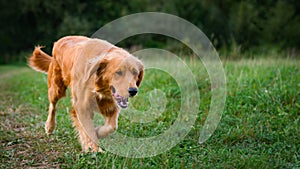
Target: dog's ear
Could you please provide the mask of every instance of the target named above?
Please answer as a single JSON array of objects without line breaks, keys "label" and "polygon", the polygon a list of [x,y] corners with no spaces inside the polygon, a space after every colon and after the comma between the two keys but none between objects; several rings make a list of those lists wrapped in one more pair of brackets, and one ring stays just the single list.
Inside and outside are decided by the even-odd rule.
[{"label": "dog's ear", "polygon": [[111,95],[110,91],[109,80],[107,73],[108,60],[102,60],[98,65],[98,67],[96,71],[95,87],[95,91],[107,96]]},{"label": "dog's ear", "polygon": [[144,68],[142,68],[139,73],[137,82],[136,83],[137,87],[139,87],[143,79],[144,75]]},{"label": "dog's ear", "polygon": [[97,78],[102,77],[103,77],[108,64],[108,61],[105,59],[104,59],[99,63],[98,64],[96,67],[96,72]]},{"label": "dog's ear", "polygon": [[90,64],[90,65],[86,67],[85,73],[86,72],[85,78],[86,76],[85,81],[88,81],[96,72],[97,77],[99,75],[97,74],[103,73],[105,70],[107,66],[108,62],[106,59],[103,59],[100,61],[88,63]]},{"label": "dog's ear", "polygon": [[84,74],[85,79],[82,79],[86,82],[93,76],[98,69],[100,64],[106,62],[105,57],[108,53],[113,47],[113,45],[105,41],[97,39],[90,39],[85,45],[82,50],[81,55],[78,60],[80,60],[79,61],[76,66],[82,66],[83,68],[78,70],[85,71],[83,72],[77,72],[80,73],[84,73],[85,75]]}]

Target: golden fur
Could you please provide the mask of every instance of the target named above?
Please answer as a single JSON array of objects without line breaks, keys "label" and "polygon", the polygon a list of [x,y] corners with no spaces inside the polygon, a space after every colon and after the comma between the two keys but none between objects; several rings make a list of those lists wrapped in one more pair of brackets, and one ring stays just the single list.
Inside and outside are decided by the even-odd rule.
[{"label": "golden fur", "polygon": [[[143,64],[136,58],[131,55],[126,51],[100,39],[93,39],[81,36],[67,36],[57,41],[54,45],[52,53],[52,57],[42,51],[40,46],[36,47],[31,57],[27,58],[29,66],[38,71],[48,73],[48,96],[50,104],[48,117],[45,126],[46,134],[52,134],[56,124],[55,115],[56,104],[58,100],[65,96],[68,85],[71,89],[72,105],[72,117],[76,128],[79,134],[81,144],[84,151],[92,150],[93,151],[102,151],[98,146],[98,139],[105,137],[117,129],[117,121],[120,107],[127,107],[128,103],[128,97],[133,97],[136,93],[139,86],[143,78],[144,70]],[[105,119],[105,124],[96,128],[93,125],[93,112],[98,109]]]}]

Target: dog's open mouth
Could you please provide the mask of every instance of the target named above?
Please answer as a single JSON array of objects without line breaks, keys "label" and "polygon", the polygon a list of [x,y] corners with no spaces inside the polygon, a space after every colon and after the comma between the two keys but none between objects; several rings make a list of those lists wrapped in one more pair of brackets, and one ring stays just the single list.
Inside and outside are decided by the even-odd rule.
[{"label": "dog's open mouth", "polygon": [[123,108],[124,109],[128,107],[128,98],[123,97],[118,94],[113,86],[111,86],[112,94],[112,95],[115,99],[119,107]]}]

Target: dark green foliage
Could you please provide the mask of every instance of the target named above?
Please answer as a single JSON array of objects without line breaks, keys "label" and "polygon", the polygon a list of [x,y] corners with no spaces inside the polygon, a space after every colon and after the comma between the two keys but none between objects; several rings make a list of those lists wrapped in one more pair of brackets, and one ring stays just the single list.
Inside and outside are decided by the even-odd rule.
[{"label": "dark green foliage", "polygon": [[[74,0],[55,1],[49,0],[40,1],[32,0],[26,0],[10,1],[0,0],[0,21],[1,25],[0,36],[0,64],[24,60],[24,56],[16,55],[23,51],[31,51],[36,44],[44,45],[48,47],[44,49],[49,53],[54,41],[65,35],[72,35],[76,34],[90,36],[97,30],[107,23],[113,20],[126,15],[139,12],[147,12],[151,11],[164,12],[177,15],[191,22],[200,28],[209,38],[217,48],[226,51],[231,51],[236,49],[240,52],[250,51],[254,48],[260,50],[268,50],[271,48],[278,50],[283,50],[292,51],[293,55],[298,55],[298,51],[300,47],[300,1],[296,0],[264,0],[266,1],[246,0],[242,1],[236,0],[204,0],[200,1],[192,0],[161,0],[155,1],[147,0],[143,1],[137,0],[126,1],[122,0],[118,1],[106,1],[92,0],[88,1]],[[136,44],[144,46],[161,47],[165,47],[172,46],[164,36],[150,36],[147,38],[138,38],[138,41],[129,41],[123,44],[127,48]]]}]

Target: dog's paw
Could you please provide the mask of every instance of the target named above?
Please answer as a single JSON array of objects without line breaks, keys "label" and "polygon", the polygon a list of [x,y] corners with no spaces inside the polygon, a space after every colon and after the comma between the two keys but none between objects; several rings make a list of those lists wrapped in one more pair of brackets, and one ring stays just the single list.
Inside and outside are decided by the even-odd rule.
[{"label": "dog's paw", "polygon": [[107,152],[105,151],[99,147],[97,151],[99,153],[105,154]]},{"label": "dog's paw", "polygon": [[94,148],[89,147],[84,150],[83,151],[83,152],[88,153],[107,153],[99,147],[98,146],[96,147],[92,147]]},{"label": "dog's paw", "polygon": [[47,135],[48,135],[52,134],[55,128],[55,123],[52,123],[46,122],[45,127],[45,131]]}]

